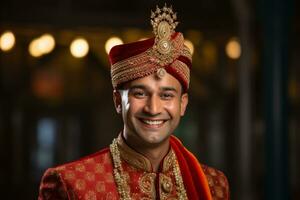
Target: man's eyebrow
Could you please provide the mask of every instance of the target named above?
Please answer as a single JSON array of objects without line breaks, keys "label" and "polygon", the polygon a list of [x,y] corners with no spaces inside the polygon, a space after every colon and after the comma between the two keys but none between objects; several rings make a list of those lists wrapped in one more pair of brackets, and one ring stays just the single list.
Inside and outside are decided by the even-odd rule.
[{"label": "man's eyebrow", "polygon": [[161,87],[160,90],[165,91],[173,91],[177,93],[178,93],[177,89],[173,87]]},{"label": "man's eyebrow", "polygon": [[[129,90],[140,89],[146,90],[150,90],[151,89],[146,86],[147,85],[142,85],[138,84],[139,85],[133,85],[128,88]],[[162,91],[172,91],[176,93],[178,93],[178,90],[176,88],[169,86],[163,86],[159,88],[161,92]]]},{"label": "man's eyebrow", "polygon": [[133,86],[129,86],[128,90],[129,88],[129,90],[136,89],[146,89],[148,88],[144,85],[131,85]]}]

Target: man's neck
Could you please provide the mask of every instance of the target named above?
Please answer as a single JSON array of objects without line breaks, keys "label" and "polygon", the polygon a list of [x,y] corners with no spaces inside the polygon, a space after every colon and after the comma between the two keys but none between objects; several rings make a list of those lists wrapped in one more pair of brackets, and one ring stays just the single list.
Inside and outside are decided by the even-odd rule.
[{"label": "man's neck", "polygon": [[162,146],[158,148],[149,149],[151,148],[145,148],[138,151],[141,153],[150,160],[151,163],[153,168],[153,171],[157,172],[159,170],[160,164],[163,159],[168,152],[169,150],[169,143],[166,145]]},{"label": "man's neck", "polygon": [[170,147],[169,140],[163,141],[161,144],[153,146],[145,145],[141,143],[131,139],[132,138],[127,138],[123,136],[123,137],[127,144],[128,145],[133,149],[139,153],[145,156],[150,161],[154,172],[156,172],[159,170],[160,164],[163,159],[168,152]]}]

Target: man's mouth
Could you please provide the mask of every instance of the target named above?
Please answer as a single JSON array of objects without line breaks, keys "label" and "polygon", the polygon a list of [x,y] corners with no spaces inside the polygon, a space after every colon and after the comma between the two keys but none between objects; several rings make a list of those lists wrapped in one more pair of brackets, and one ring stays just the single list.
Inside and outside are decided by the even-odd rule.
[{"label": "man's mouth", "polygon": [[160,125],[164,123],[164,120],[153,120],[141,119],[142,122],[148,125]]}]

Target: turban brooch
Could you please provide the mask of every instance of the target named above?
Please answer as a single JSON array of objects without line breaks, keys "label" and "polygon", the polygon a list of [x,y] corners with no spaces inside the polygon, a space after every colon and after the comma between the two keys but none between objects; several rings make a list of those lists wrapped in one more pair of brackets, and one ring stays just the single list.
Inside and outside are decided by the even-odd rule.
[{"label": "turban brooch", "polygon": [[190,80],[190,71],[192,60],[192,56],[190,51],[186,45],[184,45],[184,39],[183,34],[179,32],[175,32],[175,29],[178,23],[176,13],[173,12],[172,7],[167,7],[166,5],[162,8],[156,7],[156,11],[151,11],[151,23],[153,27],[153,32],[156,37],[140,41],[114,46],[109,53],[109,59],[111,66],[111,72],[112,84],[115,89],[124,83],[156,73],[158,77],[162,77],[167,73],[168,73],[175,77],[182,85],[185,92],[188,89]]}]

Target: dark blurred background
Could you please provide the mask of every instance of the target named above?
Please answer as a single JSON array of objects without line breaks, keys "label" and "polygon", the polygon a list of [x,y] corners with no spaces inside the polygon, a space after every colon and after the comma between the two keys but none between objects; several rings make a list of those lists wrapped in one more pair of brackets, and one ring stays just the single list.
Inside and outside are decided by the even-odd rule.
[{"label": "dark blurred background", "polygon": [[245,200],[268,199],[273,200],[300,199],[300,163],[299,159],[300,129],[300,40],[298,34],[300,30],[299,1],[287,0],[222,0],[189,0],[181,1],[129,0],[125,1],[77,0],[3,0],[0,4],[0,48],[0,183],[1,199],[36,199],[38,195],[38,185],[43,172],[46,168],[73,160],[106,147],[122,128],[122,122],[113,107],[109,65],[105,48],[121,42],[131,42],[152,36],[150,21],[150,9],[154,10],[156,5],[172,4],[178,15],[180,23],[176,30],[184,33],[186,42],[193,51],[193,66],[191,77],[190,102],[187,113],[175,134],[195,153],[201,162],[222,170],[228,177],[231,189],[231,199]]}]

